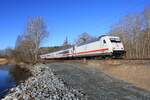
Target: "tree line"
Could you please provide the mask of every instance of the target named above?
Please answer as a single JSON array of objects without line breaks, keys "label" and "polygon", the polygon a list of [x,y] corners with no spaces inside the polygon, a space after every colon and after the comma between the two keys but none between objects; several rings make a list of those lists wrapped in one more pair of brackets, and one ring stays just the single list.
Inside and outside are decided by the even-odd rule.
[{"label": "tree line", "polygon": [[145,7],[144,11],[140,13],[136,13],[130,14],[126,16],[123,17],[119,22],[112,26],[112,27],[109,33],[111,35],[115,35],[120,37],[125,47],[126,53],[126,58],[133,59],[146,59],[150,58],[150,6],[146,7]]}]

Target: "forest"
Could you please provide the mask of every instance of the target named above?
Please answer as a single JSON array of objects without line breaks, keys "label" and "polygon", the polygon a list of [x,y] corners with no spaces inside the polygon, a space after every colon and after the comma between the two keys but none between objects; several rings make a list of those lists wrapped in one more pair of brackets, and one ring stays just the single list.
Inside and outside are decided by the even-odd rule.
[{"label": "forest", "polygon": [[120,37],[125,47],[126,53],[126,58],[137,59],[146,59],[150,58],[150,6],[146,6],[148,7],[145,7],[144,11],[140,13],[133,13],[126,16],[122,18],[119,22],[112,26],[112,27],[109,33],[111,35],[116,35]]}]

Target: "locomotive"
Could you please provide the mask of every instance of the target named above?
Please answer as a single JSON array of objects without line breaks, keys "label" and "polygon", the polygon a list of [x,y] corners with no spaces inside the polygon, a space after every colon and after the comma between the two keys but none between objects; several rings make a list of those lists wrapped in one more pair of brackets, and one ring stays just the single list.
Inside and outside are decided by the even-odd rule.
[{"label": "locomotive", "polygon": [[63,50],[61,50],[54,52],[41,55],[40,56],[41,59],[65,59],[82,58],[90,58],[99,57],[104,58],[108,57],[115,58],[122,58],[124,56],[125,52],[123,44],[120,39],[119,37],[115,36],[105,35],[103,35],[91,41],[88,41],[88,42],[77,45],[75,45],[70,48]]}]

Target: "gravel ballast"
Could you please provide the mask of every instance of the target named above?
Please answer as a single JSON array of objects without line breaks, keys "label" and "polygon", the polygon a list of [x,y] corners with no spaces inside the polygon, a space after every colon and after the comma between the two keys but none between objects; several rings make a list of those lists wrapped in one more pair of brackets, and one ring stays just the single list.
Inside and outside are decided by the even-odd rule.
[{"label": "gravel ballast", "polygon": [[65,84],[65,82],[57,77],[56,76],[49,67],[43,64],[39,64],[34,66],[30,69],[33,76],[32,76],[29,78],[27,80],[16,87],[11,89],[9,94],[4,98],[1,100],[87,100],[87,99],[83,92],[77,90],[72,88]]}]

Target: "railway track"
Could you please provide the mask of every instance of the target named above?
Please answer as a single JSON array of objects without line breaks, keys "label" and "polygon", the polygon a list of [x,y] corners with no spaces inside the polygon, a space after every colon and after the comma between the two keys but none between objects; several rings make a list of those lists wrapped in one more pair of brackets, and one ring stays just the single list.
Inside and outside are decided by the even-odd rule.
[{"label": "railway track", "polygon": [[91,64],[92,62],[93,65],[102,64],[109,64],[113,65],[120,64],[127,64],[125,63],[131,64],[132,67],[132,64],[145,64],[149,66],[150,66],[150,59],[102,59],[96,60],[98,59],[94,60],[96,59],[80,59],[66,60],[64,59],[60,60],[56,59],[58,60],[43,60],[40,62],[45,63],[58,62],[71,63],[75,63],[73,62],[78,63]]},{"label": "railway track", "polygon": [[46,60],[41,60],[42,63],[56,62],[80,62],[83,63],[96,61],[94,62],[126,62],[139,63],[149,63],[150,65],[150,59],[86,59],[82,58],[84,59],[60,59]]}]

